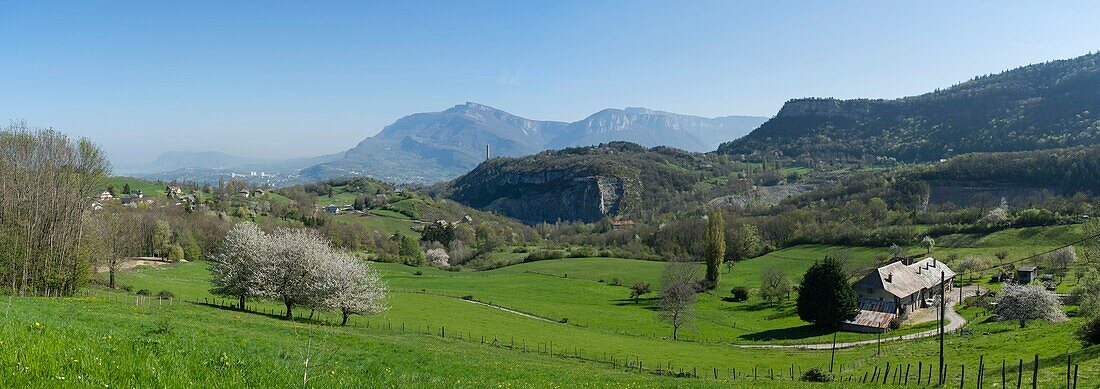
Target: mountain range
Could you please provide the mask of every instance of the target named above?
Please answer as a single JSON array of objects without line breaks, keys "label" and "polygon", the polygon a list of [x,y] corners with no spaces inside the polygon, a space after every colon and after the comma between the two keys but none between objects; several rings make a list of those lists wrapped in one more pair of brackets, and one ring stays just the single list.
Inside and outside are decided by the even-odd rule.
[{"label": "mountain range", "polygon": [[627,141],[649,147],[666,146],[692,151],[713,151],[721,142],[739,138],[764,122],[768,118],[751,116],[735,116],[707,118],[639,108],[605,109],[574,123],[526,119],[489,106],[468,102],[440,112],[420,113],[404,116],[345,152],[311,158],[277,161],[268,161],[216,152],[186,153],[178,152],[166,153],[141,170],[150,178],[189,181],[201,176],[205,180],[229,170],[262,171],[294,176],[294,180],[304,182],[351,176],[367,176],[397,183],[432,183],[452,179],[471,170],[488,157],[516,157],[535,154],[544,150],[593,145],[615,141]]}]

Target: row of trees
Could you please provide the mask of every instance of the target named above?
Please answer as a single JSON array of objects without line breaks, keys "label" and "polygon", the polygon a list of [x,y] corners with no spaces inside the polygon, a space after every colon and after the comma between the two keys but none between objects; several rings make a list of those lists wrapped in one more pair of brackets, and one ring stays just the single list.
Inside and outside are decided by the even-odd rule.
[{"label": "row of trees", "polygon": [[229,231],[219,254],[213,257],[211,268],[213,286],[212,293],[239,298],[239,309],[245,309],[246,298],[253,297],[278,301],[286,306],[286,318],[293,318],[293,308],[300,306],[316,309],[331,309],[342,313],[342,325],[346,324],[351,314],[372,314],[384,311],[386,307],[384,300],[386,287],[376,272],[359,258],[336,249],[313,231],[301,229],[279,228],[268,234],[254,224],[245,222],[238,224]]},{"label": "row of trees", "polygon": [[74,140],[56,131],[31,129],[22,121],[0,130],[0,278],[4,291],[19,295],[46,295],[71,294],[89,280],[94,258],[80,251],[80,246],[93,193],[102,188],[110,168],[104,153],[87,139]]}]

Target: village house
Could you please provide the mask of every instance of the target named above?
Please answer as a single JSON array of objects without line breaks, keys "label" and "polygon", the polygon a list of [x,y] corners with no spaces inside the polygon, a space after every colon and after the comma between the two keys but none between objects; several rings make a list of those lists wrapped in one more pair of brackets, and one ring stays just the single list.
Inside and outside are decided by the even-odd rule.
[{"label": "village house", "polygon": [[166,187],[166,192],[170,197],[174,197],[179,195],[182,194],[182,189],[180,186],[174,185],[170,185]]},{"label": "village house", "polygon": [[324,207],[324,211],[331,214],[335,214],[339,213],[340,209],[339,207],[333,204],[329,204],[328,206]]},{"label": "village house", "polygon": [[108,190],[104,190],[99,194],[98,199],[100,201],[109,201],[114,199],[114,196]]},{"label": "village house", "polygon": [[144,197],[143,191],[141,190],[133,190],[130,192],[131,196],[131,197],[142,198]]},{"label": "village house", "polygon": [[238,191],[238,195],[242,196],[243,197],[250,197],[251,193],[249,190],[246,189],[242,189]]},{"label": "village house", "polygon": [[933,297],[939,294],[942,280],[946,289],[951,289],[951,282],[956,273],[945,264],[930,257],[908,265],[902,262],[894,262],[873,270],[867,275],[853,284],[860,310],[856,318],[845,323],[845,329],[860,332],[882,332],[888,329],[891,321],[896,318],[905,319],[909,313],[921,308],[926,308],[933,304]]},{"label": "village house", "polygon": [[253,198],[254,197],[261,197],[265,195],[266,195],[266,191],[263,189],[256,189],[252,191]]}]

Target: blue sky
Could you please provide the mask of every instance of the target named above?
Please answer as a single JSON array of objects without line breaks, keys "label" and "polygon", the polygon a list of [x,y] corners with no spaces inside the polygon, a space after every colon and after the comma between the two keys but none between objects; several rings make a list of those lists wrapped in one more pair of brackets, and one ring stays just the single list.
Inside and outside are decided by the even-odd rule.
[{"label": "blue sky", "polygon": [[442,110],[465,101],[478,101],[528,118],[573,121],[606,107],[640,106],[703,116],[742,114],[770,116],[788,99],[808,96],[855,97],[900,97],[946,87],[969,78],[1035,62],[1072,57],[1100,49],[1100,2],[789,2],[779,1],[651,2],[647,1],[509,2],[452,1],[448,2],[9,2],[0,0],[0,120],[25,119],[33,126],[52,127],[99,142],[119,166],[145,162],[168,150],[218,150],[246,156],[281,158],[343,151],[406,113]]}]

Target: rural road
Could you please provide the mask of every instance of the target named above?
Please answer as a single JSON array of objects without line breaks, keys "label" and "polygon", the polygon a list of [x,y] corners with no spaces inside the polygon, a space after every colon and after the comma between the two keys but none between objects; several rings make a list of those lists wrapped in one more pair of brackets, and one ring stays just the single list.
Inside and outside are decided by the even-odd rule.
[{"label": "rural road", "polygon": [[[838,343],[834,346],[838,349],[848,348],[866,345],[871,345],[881,342],[916,339],[934,336],[938,335],[939,329],[934,329],[926,331],[904,335],[887,337],[881,339]],[[947,292],[947,308],[945,312],[945,320],[949,323],[944,327],[944,332],[948,333],[961,328],[966,324],[966,320],[953,309],[958,302],[958,293]],[[814,344],[763,345],[734,345],[735,347],[744,348],[775,349],[829,350],[834,347],[832,343],[816,343]],[[977,286],[968,286],[963,288],[963,296],[974,296]],[[988,291],[982,290],[983,293]]]}]

